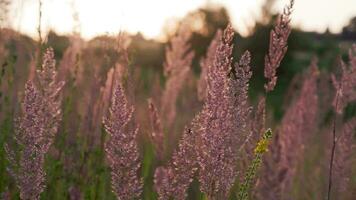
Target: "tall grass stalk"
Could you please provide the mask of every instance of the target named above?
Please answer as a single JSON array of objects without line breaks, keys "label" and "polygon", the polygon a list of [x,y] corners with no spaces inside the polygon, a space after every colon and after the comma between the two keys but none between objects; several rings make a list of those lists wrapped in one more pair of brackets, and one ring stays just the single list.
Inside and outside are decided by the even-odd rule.
[{"label": "tall grass stalk", "polygon": [[272,131],[273,130],[269,129],[262,135],[262,137],[257,144],[256,148],[254,150],[254,156],[255,156],[247,170],[246,174],[245,175],[244,182],[240,185],[240,189],[238,195],[238,199],[241,200],[247,200],[248,198],[249,192],[256,177],[256,174],[262,163],[262,158],[264,154],[264,153],[268,151],[268,147],[270,140],[272,137]]}]

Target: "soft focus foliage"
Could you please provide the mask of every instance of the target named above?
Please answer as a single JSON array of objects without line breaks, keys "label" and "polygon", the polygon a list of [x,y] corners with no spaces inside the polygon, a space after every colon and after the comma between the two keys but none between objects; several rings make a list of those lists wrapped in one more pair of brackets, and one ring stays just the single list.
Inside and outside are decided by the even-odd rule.
[{"label": "soft focus foliage", "polygon": [[261,182],[258,186],[259,198],[265,197],[269,199],[289,199],[288,194],[291,190],[292,183],[296,173],[297,173],[297,167],[304,154],[304,146],[308,140],[315,131],[318,124],[317,119],[318,110],[317,83],[318,71],[316,63],[316,60],[313,60],[303,82],[301,90],[295,102],[292,103],[286,112],[281,124],[281,126],[271,145],[271,152],[267,156],[263,167],[264,169],[260,179]]},{"label": "soft focus foliage", "polygon": [[171,40],[170,47],[166,48],[166,59],[164,65],[164,73],[167,78],[164,91],[162,95],[162,112],[165,120],[168,127],[171,127],[175,119],[176,115],[176,102],[179,94],[188,76],[192,62],[194,54],[191,50],[191,45],[190,47],[189,40],[192,33],[183,26],[179,31],[177,36],[173,37]]},{"label": "soft focus foliage", "polygon": [[352,49],[349,50],[349,61],[350,65],[349,67],[341,60],[340,59],[341,70],[342,68],[342,73],[341,77],[339,81],[338,81],[333,74],[332,78],[333,84],[335,88],[337,94],[335,96],[333,104],[337,113],[341,114],[342,113],[344,109],[347,105],[349,103],[356,100],[356,92],[355,88],[356,80],[356,45],[354,45]]},{"label": "soft focus foliage", "polygon": [[[0,196],[5,199],[151,199],[198,199],[202,200],[225,199],[324,199],[330,184],[331,199],[353,200],[356,196],[355,135],[355,55],[353,21],[349,23],[342,33],[314,33],[291,27],[293,0],[282,13],[273,15],[274,1],[267,1],[263,9],[263,17],[248,25],[249,34],[241,37],[231,26],[227,8],[208,6],[188,14],[173,27],[167,25],[165,34],[167,41],[148,40],[139,34],[133,35],[121,32],[118,37],[101,36],[88,40],[82,39],[78,33],[68,36],[59,35],[51,31],[40,46],[36,41],[13,30],[0,28]],[[270,138],[268,129],[275,130]],[[333,151],[334,159],[330,159]]]}]

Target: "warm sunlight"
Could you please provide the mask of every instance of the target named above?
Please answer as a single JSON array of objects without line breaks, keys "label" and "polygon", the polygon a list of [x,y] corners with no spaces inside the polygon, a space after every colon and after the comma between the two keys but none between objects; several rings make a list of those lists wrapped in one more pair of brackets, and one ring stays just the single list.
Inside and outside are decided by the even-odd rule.
[{"label": "warm sunlight", "polygon": [[[99,34],[114,34],[121,30],[125,30],[132,33],[141,32],[145,36],[149,38],[157,37],[161,36],[162,27],[170,20],[178,19],[184,16],[189,12],[199,7],[218,4],[227,7],[233,24],[238,31],[243,34],[247,34],[247,27],[253,25],[254,19],[260,16],[260,6],[265,0],[186,0],[178,1],[156,0],[147,1],[145,0],[77,0],[47,0],[43,2],[43,14],[42,21],[44,33],[50,29],[54,29],[58,32],[65,33],[71,32],[75,29],[80,30],[83,37],[89,38]],[[350,17],[356,13],[356,2],[353,0],[316,0],[312,1],[308,0],[300,0],[296,2],[293,24],[308,30],[325,31],[328,26],[332,32],[340,31],[341,27],[347,23]],[[14,0],[12,18],[12,24],[15,29],[36,36],[38,20],[38,0]],[[281,9],[286,1],[277,1],[279,7],[274,9]],[[73,16],[77,16],[75,21]]]},{"label": "warm sunlight", "polygon": [[0,199],[43,200],[137,200],[280,200],[293,199],[356,200],[356,0],[0,0]]}]

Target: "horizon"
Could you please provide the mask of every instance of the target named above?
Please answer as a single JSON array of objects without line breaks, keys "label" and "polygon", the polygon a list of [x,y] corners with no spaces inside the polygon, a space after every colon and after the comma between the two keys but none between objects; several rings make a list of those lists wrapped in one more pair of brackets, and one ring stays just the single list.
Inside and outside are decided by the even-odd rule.
[{"label": "horizon", "polygon": [[[249,34],[248,29],[254,25],[256,21],[261,19],[261,7],[264,2],[263,0],[247,1],[249,0],[214,0],[170,1],[157,0],[149,1],[140,1],[141,6],[137,7],[139,0],[128,1],[120,0],[116,1],[112,0],[104,0],[100,3],[96,0],[61,0],[50,0],[46,1],[42,1],[42,13],[41,28],[43,35],[52,30],[60,35],[73,33],[75,31],[80,32],[81,37],[87,40],[102,35],[115,35],[120,31],[124,31],[134,35],[140,33],[147,39],[165,40],[163,30],[167,23],[174,23],[182,18],[189,13],[200,8],[221,6],[227,9],[232,24],[239,34],[246,36]],[[312,1],[304,0],[299,0],[295,2],[293,15],[292,26],[300,29],[304,31],[313,31],[321,33],[327,30],[333,33],[339,33],[352,17],[356,16],[356,1],[350,0],[316,0]],[[11,19],[9,27],[19,32],[28,35],[33,38],[37,39],[38,17],[39,9],[38,0],[14,0],[10,9],[9,18]],[[280,12],[288,2],[287,0],[277,1],[271,11],[274,13]]]}]

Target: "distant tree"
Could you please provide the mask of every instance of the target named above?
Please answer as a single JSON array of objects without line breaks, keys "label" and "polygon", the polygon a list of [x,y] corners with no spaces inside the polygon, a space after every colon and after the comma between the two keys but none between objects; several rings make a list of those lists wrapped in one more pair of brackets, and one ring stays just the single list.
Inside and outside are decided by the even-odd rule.
[{"label": "distant tree", "polygon": [[58,35],[58,34],[51,30],[48,34],[46,38],[46,46],[51,46],[53,49],[57,59],[62,58],[64,52],[69,45],[69,38],[65,36]]},{"label": "distant tree", "polygon": [[272,22],[271,21],[275,13],[272,12],[274,6],[276,2],[276,0],[266,0],[262,6],[261,7],[261,11],[262,15],[260,20],[258,20],[258,23],[268,24]]},{"label": "distant tree", "polygon": [[[195,57],[193,61],[193,71],[197,73],[200,69],[199,64],[200,59],[206,54],[207,47],[208,47],[216,32],[220,29],[225,29],[230,21],[230,17],[225,7],[218,7],[206,6],[208,7],[201,8],[188,14],[183,18],[179,24],[179,26],[183,25],[187,26],[188,25],[191,30],[193,34],[190,40],[191,44],[191,47],[195,53]],[[238,34],[236,34],[237,38],[240,37]]]},{"label": "distant tree", "polygon": [[345,27],[344,28],[345,31],[347,31],[351,32],[356,33],[356,16],[354,17],[350,20],[348,25]]},{"label": "distant tree", "polygon": [[[164,35],[168,40],[173,36],[174,36],[176,31],[183,25],[191,29],[191,32],[199,34],[207,38],[212,39],[218,29],[224,29],[230,21],[230,17],[225,7],[208,6],[196,10],[189,13],[179,21],[167,21],[163,29]],[[210,40],[206,42],[209,43]],[[172,30],[173,27],[173,32]]]},{"label": "distant tree", "polygon": [[[228,24],[230,20],[230,17],[225,7],[212,8],[206,7],[208,8],[204,8],[198,9],[198,10],[187,15],[183,21],[186,20],[196,20],[200,19],[202,22],[201,30],[193,30],[193,31],[202,33],[211,39],[212,39],[218,29],[225,29]],[[194,25],[196,23],[190,23]]]},{"label": "distant tree", "polygon": [[356,39],[356,16],[351,19],[350,20],[348,24],[343,28],[342,32],[342,36],[346,39]]}]

